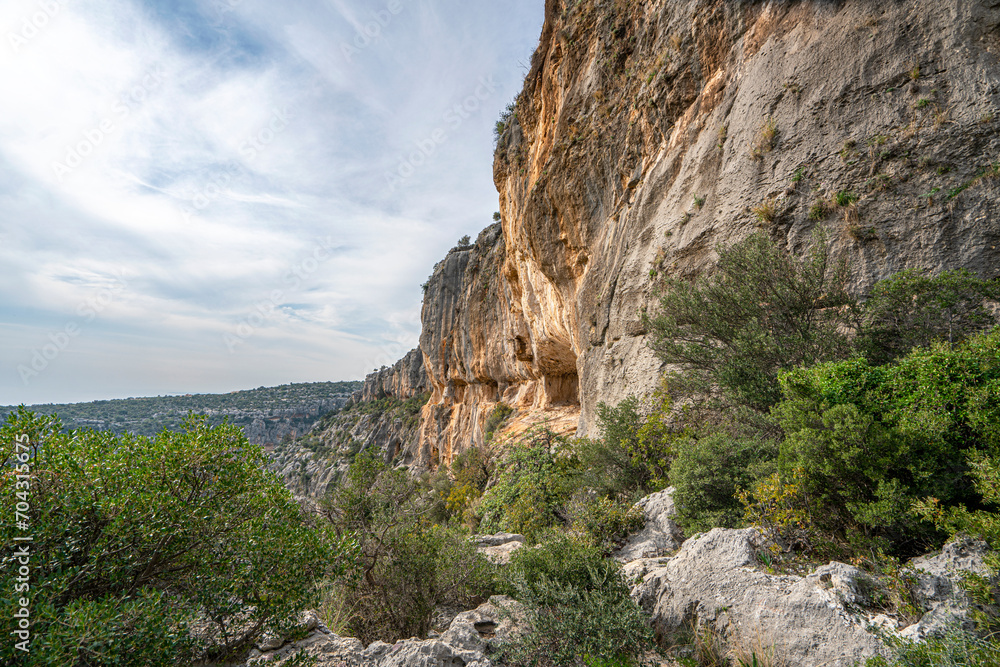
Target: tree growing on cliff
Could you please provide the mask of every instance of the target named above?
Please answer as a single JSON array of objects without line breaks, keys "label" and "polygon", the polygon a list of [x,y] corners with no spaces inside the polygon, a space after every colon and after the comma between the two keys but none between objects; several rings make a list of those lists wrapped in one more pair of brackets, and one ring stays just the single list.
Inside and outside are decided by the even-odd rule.
[{"label": "tree growing on cliff", "polygon": [[[30,600],[30,653],[19,652],[9,640],[0,647],[0,663],[32,665],[173,665],[208,656],[219,658],[242,651],[267,628],[279,631],[314,597],[316,580],[335,571],[339,558],[348,553],[349,541],[336,538],[332,531],[310,527],[280,480],[265,471],[265,454],[232,425],[209,427],[204,420],[189,419],[182,432],[164,432],[154,438],[89,431],[63,432],[58,418],[38,416],[20,407],[0,429],[0,460],[4,461],[0,478],[0,506],[10,519],[24,509],[26,527],[5,520],[0,535],[9,546],[17,536],[30,535],[29,550],[30,589],[15,591],[16,562],[6,555],[0,575],[0,606],[6,619],[14,618],[22,596]],[[198,619],[202,630],[192,631]]]},{"label": "tree growing on cliff", "polygon": [[662,288],[658,314],[644,317],[651,334],[651,346],[663,361],[680,366],[688,386],[698,392],[709,392],[716,386],[729,400],[764,412],[782,396],[777,376],[780,370],[841,358],[851,349],[843,326],[853,324],[854,302],[846,291],[847,264],[831,257],[825,235],[820,231],[813,236],[811,248],[803,258],[795,258],[761,232],[733,245],[716,247],[720,258],[715,272],[692,281],[667,279]]}]

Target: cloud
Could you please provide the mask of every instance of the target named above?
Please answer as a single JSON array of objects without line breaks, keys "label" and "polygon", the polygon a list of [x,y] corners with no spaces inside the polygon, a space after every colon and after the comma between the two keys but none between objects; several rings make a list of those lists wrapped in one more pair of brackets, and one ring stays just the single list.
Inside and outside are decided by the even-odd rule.
[{"label": "cloud", "polygon": [[[498,199],[492,183],[492,124],[519,87],[541,25],[542,3],[464,3],[457,0],[305,0],[277,3],[255,0],[9,0],[0,9],[0,87],[12,93],[0,97],[0,317],[0,404],[79,400],[172,392],[226,391],[265,384],[357,378],[415,346],[419,330],[420,285],[455,240],[488,224]],[[38,375],[23,376],[36,353],[74,324],[79,330]]]}]

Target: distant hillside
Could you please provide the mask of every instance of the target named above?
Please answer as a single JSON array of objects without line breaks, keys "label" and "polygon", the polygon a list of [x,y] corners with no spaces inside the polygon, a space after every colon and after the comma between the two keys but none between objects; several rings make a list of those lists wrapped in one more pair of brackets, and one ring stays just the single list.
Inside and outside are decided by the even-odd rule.
[{"label": "distant hillside", "polygon": [[[189,413],[207,415],[212,423],[219,423],[226,419],[243,428],[252,443],[268,445],[303,434],[323,415],[342,406],[365,383],[358,381],[289,384],[221,394],[197,394],[105,400],[82,403],[33,405],[29,408],[41,414],[57,414],[67,428],[91,428],[116,432],[131,432],[143,435],[153,435],[164,429],[177,429]],[[5,418],[14,406],[0,407],[0,418]]]}]

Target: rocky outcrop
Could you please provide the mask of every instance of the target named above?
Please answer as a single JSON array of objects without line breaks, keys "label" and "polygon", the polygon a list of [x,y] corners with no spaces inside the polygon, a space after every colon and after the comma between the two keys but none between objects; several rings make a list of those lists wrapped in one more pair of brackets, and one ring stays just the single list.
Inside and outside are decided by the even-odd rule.
[{"label": "rocky outcrop", "polygon": [[923,639],[930,635],[961,624],[967,630],[975,630],[970,618],[970,601],[966,592],[958,585],[964,572],[987,577],[991,575],[984,562],[988,547],[985,542],[967,539],[959,539],[944,546],[942,553],[913,559],[909,565],[915,572],[917,582],[914,588],[915,600],[927,610],[918,622],[902,630],[900,634],[909,639]]},{"label": "rocky outcrop", "polygon": [[402,399],[410,398],[423,393],[428,390],[428,381],[424,366],[424,358],[419,348],[414,348],[392,366],[383,368],[366,376],[363,388],[352,397],[355,402],[372,401],[387,397]]},{"label": "rocky outcrop", "polygon": [[850,259],[853,290],[862,295],[874,282],[904,268],[939,270],[965,267],[991,278],[1000,272],[997,159],[1000,149],[1000,9],[997,0],[873,1],[761,3],[749,0],[622,2],[547,0],[545,25],[529,72],[495,154],[494,177],[500,196],[501,225],[487,228],[473,246],[456,247],[436,268],[425,293],[421,346],[432,392],[412,459],[425,467],[449,462],[456,451],[483,440],[483,421],[499,400],[517,408],[514,422],[550,416],[558,428],[594,434],[598,401],[612,402],[653,389],[662,368],[647,346],[641,315],[656,307],[656,288],[661,276],[691,277],[712,269],[716,248],[762,229],[795,254],[804,251],[816,227],[826,227],[835,253]]},{"label": "rocky outcrop", "polygon": [[663,639],[690,634],[695,627],[709,628],[731,649],[755,647],[769,651],[786,663],[807,667],[849,667],[887,650],[877,632],[897,632],[904,637],[918,640],[931,632],[964,623],[971,629],[968,600],[959,585],[963,570],[986,575],[983,559],[987,549],[984,543],[960,541],[947,545],[941,554],[913,560],[909,568],[914,577],[916,598],[926,611],[917,622],[900,629],[904,619],[888,615],[878,595],[879,587],[870,575],[854,566],[832,561],[804,577],[764,572],[769,546],[760,529],[716,529],[687,540],[674,557],[636,560],[624,565],[625,576],[636,583],[631,594],[650,616],[657,635]]},{"label": "rocky outcrop", "polygon": [[622,562],[629,562],[641,559],[654,558],[668,555],[679,549],[683,540],[683,530],[674,522],[675,508],[673,501],[674,486],[662,491],[648,495],[639,500],[635,506],[643,512],[645,519],[644,527],[638,532],[630,536],[623,546],[615,552],[614,558]]},{"label": "rocky outcrop", "polygon": [[505,533],[499,533],[490,535],[481,535],[476,538],[477,550],[493,563],[501,565],[509,563],[512,553],[524,546],[524,536],[519,534]]},{"label": "rocky outcrop", "polygon": [[327,414],[313,426],[312,430],[295,441],[279,443],[271,454],[270,468],[281,476],[285,484],[298,497],[316,500],[326,495],[342,478],[354,457],[362,451],[373,451],[388,464],[409,465],[413,463],[412,452],[417,451],[420,409],[426,401],[428,384],[421,351],[415,348],[391,367],[386,367],[367,376],[364,385],[342,409]]},{"label": "rocky outcrop", "polygon": [[377,641],[366,647],[357,639],[337,636],[323,625],[314,614],[307,614],[307,623],[302,629],[309,634],[304,639],[276,646],[266,640],[264,644],[251,652],[247,663],[230,667],[244,667],[255,660],[279,667],[295,654],[301,652],[315,659],[318,667],[490,667],[492,663],[487,656],[498,641],[505,639],[514,628],[513,616],[516,612],[516,603],[504,596],[492,596],[488,602],[473,610],[459,613],[440,636],[423,640],[413,638],[390,644]]}]

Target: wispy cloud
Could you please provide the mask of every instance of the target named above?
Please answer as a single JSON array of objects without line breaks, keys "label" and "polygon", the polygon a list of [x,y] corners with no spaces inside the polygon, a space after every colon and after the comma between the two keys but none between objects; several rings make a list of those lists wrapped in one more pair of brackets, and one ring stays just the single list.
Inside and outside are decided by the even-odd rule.
[{"label": "wispy cloud", "polygon": [[[457,0],[303,0],[280,4],[258,0],[7,0],[0,7],[0,136],[0,403],[64,401],[172,392],[219,391],[281,382],[357,378],[417,341],[421,282],[458,236],[477,233],[497,207],[491,172],[492,123],[519,86],[541,25],[542,3],[464,3]],[[17,370],[78,317],[78,307],[124,273],[130,279],[39,374],[25,378]],[[232,351],[225,341],[264,302],[272,309]],[[307,272],[302,267],[319,246],[328,254]],[[409,162],[406,178],[386,179]]]}]

